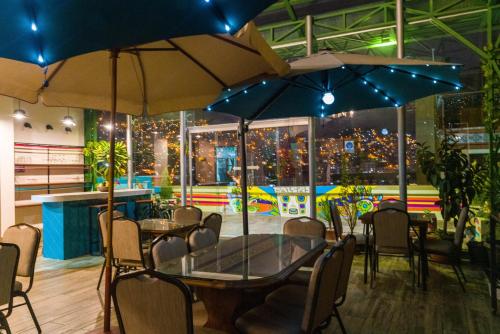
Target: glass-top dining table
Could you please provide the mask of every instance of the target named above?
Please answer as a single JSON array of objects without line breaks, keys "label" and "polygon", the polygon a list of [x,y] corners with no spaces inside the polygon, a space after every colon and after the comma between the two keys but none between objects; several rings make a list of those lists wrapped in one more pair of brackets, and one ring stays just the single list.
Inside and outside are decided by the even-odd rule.
[{"label": "glass-top dining table", "polygon": [[277,234],[254,234],[220,241],[216,244],[207,248],[161,264],[155,269],[165,274],[179,278],[185,283],[195,288],[197,297],[204,302],[208,315],[207,327],[233,332],[233,324],[236,317],[244,310],[257,303],[258,296],[285,280],[301,267],[322,253],[327,244],[324,239],[292,236]]},{"label": "glass-top dining table", "polygon": [[168,232],[178,234],[183,234],[188,232],[196,225],[201,222],[198,220],[183,220],[182,223],[175,222],[167,219],[155,218],[151,218],[138,221],[141,231],[157,235],[163,234]]}]

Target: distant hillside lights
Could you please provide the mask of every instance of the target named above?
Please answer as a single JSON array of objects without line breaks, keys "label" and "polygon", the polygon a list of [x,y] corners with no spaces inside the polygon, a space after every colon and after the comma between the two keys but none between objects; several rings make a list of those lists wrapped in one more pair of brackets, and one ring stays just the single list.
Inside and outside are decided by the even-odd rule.
[{"label": "distant hillside lights", "polygon": [[353,117],[354,113],[354,111],[352,110],[348,112],[343,112],[335,114],[330,115],[330,118],[335,119],[345,117]]}]

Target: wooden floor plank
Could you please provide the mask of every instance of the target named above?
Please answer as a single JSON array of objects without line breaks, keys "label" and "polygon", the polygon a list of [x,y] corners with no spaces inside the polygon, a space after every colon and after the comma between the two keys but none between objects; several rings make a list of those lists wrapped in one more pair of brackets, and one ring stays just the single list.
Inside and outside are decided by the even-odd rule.
[{"label": "wooden floor plank", "polygon": [[[403,259],[391,258],[382,258],[374,290],[363,283],[363,256],[356,256],[347,299],[340,312],[349,333],[478,333],[500,333],[500,317],[492,315],[489,306],[487,280],[480,269],[465,265],[464,269],[468,280],[465,295],[461,290],[451,269],[446,266],[431,264],[431,268],[427,293],[417,288],[413,291],[407,262]],[[48,260],[41,257],[38,260],[34,287],[30,294],[30,298],[44,333],[65,334],[86,333],[102,325],[102,292],[97,292],[96,286],[102,258],[98,257],[86,257],[65,261]],[[26,307],[22,306],[14,310],[8,321],[14,333],[27,334],[37,333]],[[335,319],[323,333],[338,333],[340,329]],[[112,323],[116,325],[114,314]]]}]

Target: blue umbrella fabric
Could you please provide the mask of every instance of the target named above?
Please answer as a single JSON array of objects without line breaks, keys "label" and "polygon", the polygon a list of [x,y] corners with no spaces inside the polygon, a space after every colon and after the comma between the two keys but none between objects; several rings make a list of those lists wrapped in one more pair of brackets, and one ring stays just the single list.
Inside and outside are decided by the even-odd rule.
[{"label": "blue umbrella fabric", "polygon": [[410,59],[400,59],[352,54],[338,54],[324,52],[289,63],[292,71],[286,77],[237,88],[227,89],[217,101],[206,108],[205,110],[228,113],[248,120],[306,116],[322,117],[340,112],[372,108],[397,107],[426,96],[461,89],[459,78],[461,65],[432,62]]},{"label": "blue umbrella fabric", "polygon": [[236,33],[246,23],[277,0],[258,0],[246,1],[224,0],[151,0],[146,1],[126,0],[3,0],[0,12],[0,57],[46,66],[74,56],[94,51],[108,49],[118,49],[165,39],[202,34]]}]

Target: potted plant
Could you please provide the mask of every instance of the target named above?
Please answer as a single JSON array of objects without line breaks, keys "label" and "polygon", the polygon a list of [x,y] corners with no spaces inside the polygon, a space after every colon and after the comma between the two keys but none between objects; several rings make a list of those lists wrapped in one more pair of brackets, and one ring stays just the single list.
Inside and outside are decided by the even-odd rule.
[{"label": "potted plant", "polygon": [[340,215],[346,218],[349,228],[351,234],[353,234],[359,217],[363,212],[362,205],[363,201],[370,200],[373,196],[372,191],[372,187],[363,185],[357,176],[349,173],[349,159],[347,155],[343,155],[341,163],[341,171],[340,190],[338,199]]},{"label": "potted plant", "polygon": [[466,154],[456,147],[457,140],[454,136],[450,136],[445,133],[444,137],[435,153],[431,151],[428,145],[418,143],[417,156],[418,163],[422,171],[426,176],[429,183],[439,190],[439,201],[435,204],[439,205],[444,221],[444,232],[446,235],[448,221],[452,219],[456,222],[459,214],[462,207],[470,205],[477,193],[481,192],[485,184],[486,172],[486,168],[475,161],[471,162]]},{"label": "potted plant", "polygon": [[330,207],[330,203],[329,203],[332,198],[330,197],[325,196],[320,200],[318,201],[319,211],[320,218],[326,222],[327,224],[326,235],[326,239],[329,240],[335,240],[335,232],[333,226],[333,217],[331,216]]},{"label": "potted plant", "polygon": [[[89,165],[94,190],[96,189],[103,192],[108,191],[108,187],[111,180],[108,180],[109,171],[110,149],[110,144],[106,141],[92,141],[87,143],[84,153],[85,156]],[[128,158],[125,142],[119,141],[115,145],[115,152],[114,175],[116,179],[126,174]],[[98,184],[99,177],[106,180],[100,184]]]}]

